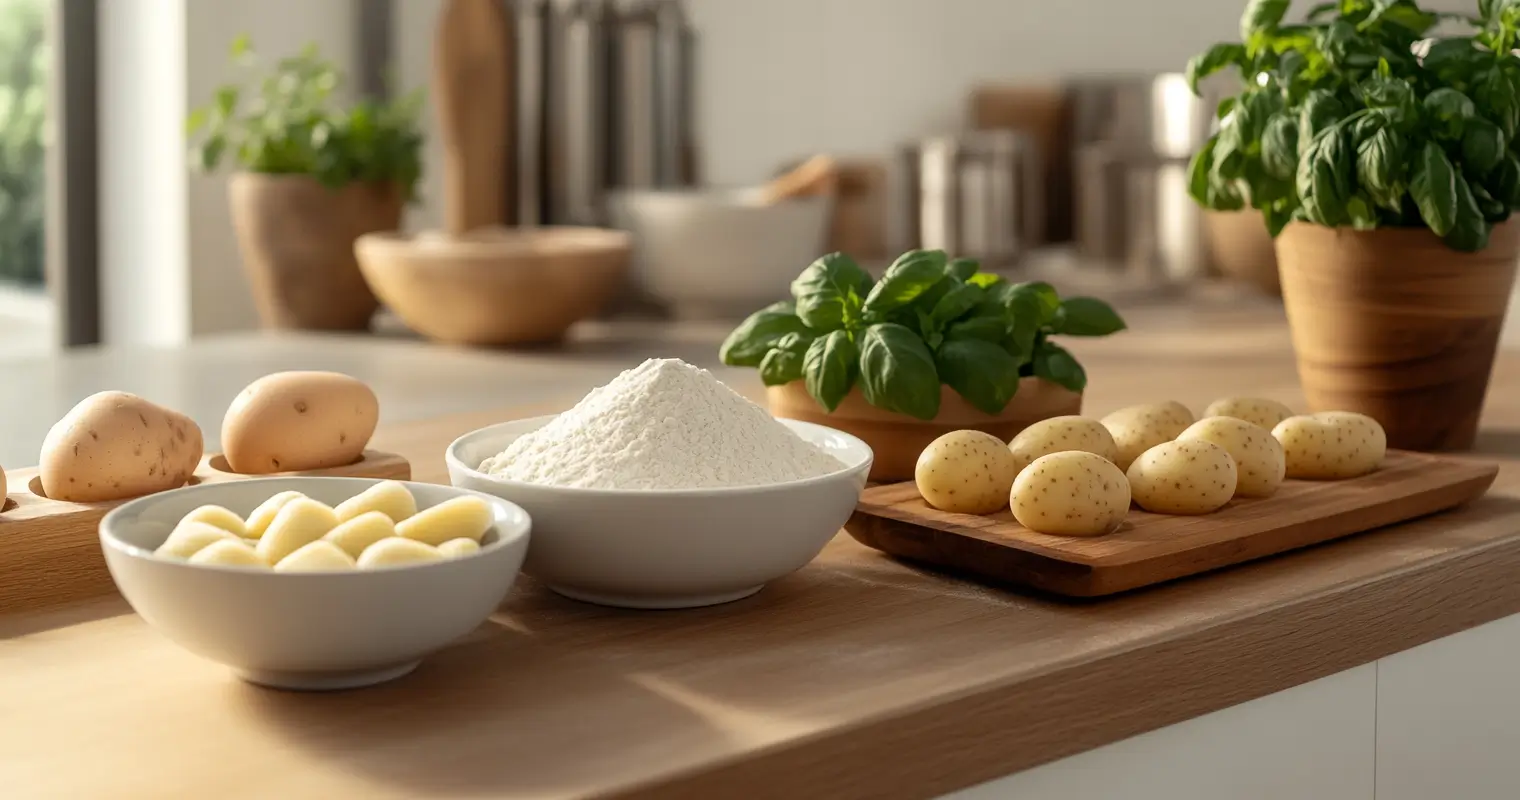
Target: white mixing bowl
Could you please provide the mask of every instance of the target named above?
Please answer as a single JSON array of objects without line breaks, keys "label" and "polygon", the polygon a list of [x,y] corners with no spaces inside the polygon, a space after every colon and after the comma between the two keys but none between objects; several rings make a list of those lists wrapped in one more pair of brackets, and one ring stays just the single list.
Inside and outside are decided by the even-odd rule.
[{"label": "white mixing bowl", "polygon": [[654,491],[569,488],[524,483],[492,477],[476,469],[486,458],[499,454],[511,441],[546,424],[553,416],[502,423],[464,435],[447,448],[446,461],[454,485],[502,497],[525,508],[534,520],[533,543],[523,570],[562,595],[598,604],[632,608],[680,608],[710,605],[741,599],[810,562],[847,521],[865,484],[872,459],[871,449],[858,438],[823,426],[787,420],[781,422],[841,460],[841,469],[820,477],[756,487]]},{"label": "white mixing bowl", "polygon": [[[266,569],[196,565],[151,554],[185,513],[203,504],[221,505],[244,517],[273,494],[291,489],[333,506],[380,481],[366,478],[283,477],[202,484],[152,495],[122,505],[101,520],[100,537],[108,567],[123,596],[148,624],[188,651],[231,667],[240,677],[255,683],[281,688],[315,690],[352,688],[386,681],[409,673],[425,655],[474,630],[496,609],[514,583],[528,548],[530,521],[524,510],[495,496],[481,495],[494,509],[495,522],[475,555],[424,564],[363,571],[278,573]],[[471,492],[454,487],[407,482],[420,510]]]}]

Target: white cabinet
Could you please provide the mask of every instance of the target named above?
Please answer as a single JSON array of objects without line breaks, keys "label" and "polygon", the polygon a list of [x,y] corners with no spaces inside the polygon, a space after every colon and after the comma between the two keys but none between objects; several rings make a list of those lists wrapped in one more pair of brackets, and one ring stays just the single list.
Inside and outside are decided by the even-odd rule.
[{"label": "white cabinet", "polygon": [[949,800],[1260,800],[1373,800],[1376,668],[1371,664],[948,795]]},{"label": "white cabinet", "polygon": [[1512,616],[1382,659],[1377,666],[1377,800],[1512,800],[1520,795],[1520,616]]}]

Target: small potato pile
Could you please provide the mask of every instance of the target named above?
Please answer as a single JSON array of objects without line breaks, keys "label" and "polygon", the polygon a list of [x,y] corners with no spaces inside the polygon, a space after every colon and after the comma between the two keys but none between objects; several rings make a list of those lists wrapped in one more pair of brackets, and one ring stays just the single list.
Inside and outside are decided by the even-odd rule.
[{"label": "small potato pile", "polygon": [[1265,498],[1275,494],[1285,479],[1334,480],[1354,478],[1375,471],[1387,452],[1383,427],[1366,415],[1340,411],[1298,416],[1281,403],[1264,398],[1228,397],[1212,402],[1201,419],[1177,401],[1123,408],[1099,420],[1076,416],[1055,417],[1033,424],[1008,443],[981,431],[963,430],[944,434],[921,453],[914,475],[920,494],[931,507],[954,513],[987,515],[1009,508],[1020,525],[1041,533],[1072,536],[1099,536],[1119,529],[1132,502],[1150,513],[1199,516],[1217,511],[1235,498]]}]

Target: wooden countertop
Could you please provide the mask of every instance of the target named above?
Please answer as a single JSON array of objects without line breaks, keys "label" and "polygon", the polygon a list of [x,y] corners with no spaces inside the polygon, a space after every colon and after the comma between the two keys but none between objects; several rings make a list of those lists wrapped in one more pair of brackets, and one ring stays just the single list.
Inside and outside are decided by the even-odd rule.
[{"label": "wooden countertop", "polygon": [[[0,618],[0,792],[14,797],[246,797],[589,796],[630,798],[799,797],[860,798],[923,797],[970,785],[1312,680],[1520,610],[1520,469],[1520,355],[1505,354],[1497,368],[1479,456],[1507,462],[1491,494],[1464,510],[1100,603],[1064,602],[981,586],[897,563],[840,535],[812,565],[749,599],[721,607],[675,612],[623,612],[565,601],[525,580],[491,623],[394,684],[352,693],[302,696],[253,688],[164,641],[114,600],[46,616]],[[1174,397],[1198,408],[1220,394],[1260,394],[1299,403],[1285,329],[1272,314],[1184,322],[1075,347],[1093,377],[1087,409],[1096,414],[1133,402]],[[442,448],[453,436],[489,422],[544,411],[540,407],[465,414],[386,427],[374,444],[411,458],[418,479],[443,481]]]}]

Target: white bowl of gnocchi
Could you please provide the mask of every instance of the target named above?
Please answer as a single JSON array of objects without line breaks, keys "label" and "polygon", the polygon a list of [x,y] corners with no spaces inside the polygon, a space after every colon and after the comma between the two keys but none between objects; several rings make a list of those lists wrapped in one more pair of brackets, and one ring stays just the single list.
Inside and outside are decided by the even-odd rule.
[{"label": "white bowl of gnocchi", "polygon": [[348,689],[379,683],[408,674],[428,655],[480,626],[511,589],[527,552],[531,523],[524,509],[498,497],[448,486],[360,478],[282,477],[196,485],[144,497],[115,508],[100,524],[100,539],[109,570],[124,598],[149,625],[188,651],[228,666],[244,680],[271,687],[302,690]]}]

